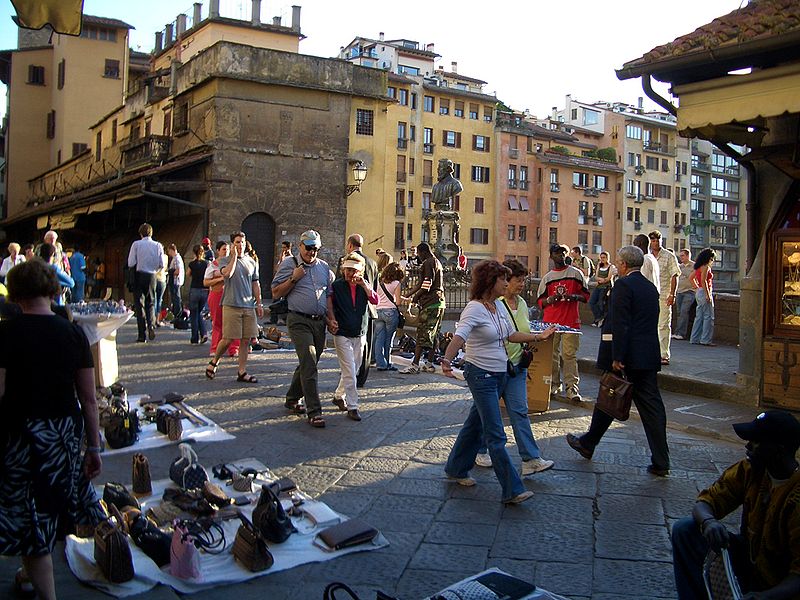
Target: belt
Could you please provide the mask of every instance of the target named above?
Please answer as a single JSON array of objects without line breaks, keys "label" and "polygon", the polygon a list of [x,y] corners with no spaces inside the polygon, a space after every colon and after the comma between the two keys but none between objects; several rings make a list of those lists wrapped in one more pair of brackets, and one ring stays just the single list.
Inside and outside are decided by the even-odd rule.
[{"label": "belt", "polygon": [[325,315],[313,315],[297,311],[291,310],[287,312],[313,320],[323,320],[325,317]]}]

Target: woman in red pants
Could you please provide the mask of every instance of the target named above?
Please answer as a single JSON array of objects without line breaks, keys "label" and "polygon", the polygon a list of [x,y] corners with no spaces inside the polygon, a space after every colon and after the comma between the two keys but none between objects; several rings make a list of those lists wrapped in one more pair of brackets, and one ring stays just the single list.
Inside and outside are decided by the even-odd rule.
[{"label": "woman in red pants", "polygon": [[[218,262],[219,258],[227,256],[229,252],[229,244],[224,241],[219,241],[216,246],[216,253],[217,259],[210,262],[204,276],[204,285],[209,286],[208,305],[212,320],[212,335],[211,340],[210,355],[214,356],[219,342],[222,337],[222,312],[221,301],[223,293],[224,281]],[[233,340],[228,349],[229,357],[238,356],[240,340]]]}]

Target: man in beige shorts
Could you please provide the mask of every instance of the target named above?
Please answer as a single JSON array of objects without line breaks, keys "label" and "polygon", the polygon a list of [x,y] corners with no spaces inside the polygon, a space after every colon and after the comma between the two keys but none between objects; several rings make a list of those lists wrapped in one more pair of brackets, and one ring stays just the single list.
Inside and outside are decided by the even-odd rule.
[{"label": "man in beige shorts", "polygon": [[245,254],[245,233],[238,231],[231,234],[231,255],[219,259],[220,271],[224,279],[224,288],[222,300],[223,321],[222,338],[218,345],[214,356],[206,368],[205,373],[208,379],[214,379],[220,358],[234,339],[241,340],[238,361],[237,382],[257,383],[257,379],[245,371],[250,345],[250,339],[258,335],[256,316],[263,317],[263,309],[261,305],[261,290],[259,280],[258,264],[249,256]]}]

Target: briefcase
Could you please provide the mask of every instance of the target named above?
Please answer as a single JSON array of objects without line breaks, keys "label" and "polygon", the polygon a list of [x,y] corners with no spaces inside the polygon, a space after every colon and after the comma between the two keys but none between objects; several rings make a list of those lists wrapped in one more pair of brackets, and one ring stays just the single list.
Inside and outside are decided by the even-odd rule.
[{"label": "briefcase", "polygon": [[328,528],[319,533],[314,539],[314,544],[326,551],[334,551],[371,542],[377,536],[378,530],[358,519],[351,519],[340,524]]},{"label": "briefcase", "polygon": [[625,376],[624,371],[621,371],[619,375],[612,371],[607,371],[603,373],[600,382],[600,387],[596,403],[596,407],[610,416],[620,421],[625,421],[629,418],[633,391],[633,385]]}]

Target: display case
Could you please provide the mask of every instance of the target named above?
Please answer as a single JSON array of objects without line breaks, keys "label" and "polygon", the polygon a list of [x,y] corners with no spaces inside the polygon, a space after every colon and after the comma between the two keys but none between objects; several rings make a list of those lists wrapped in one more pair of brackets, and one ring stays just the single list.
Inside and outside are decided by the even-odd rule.
[{"label": "display case", "polygon": [[780,257],[781,265],[777,281],[780,304],[775,325],[782,327],[796,327],[800,334],[800,239],[793,241],[780,240]]}]

